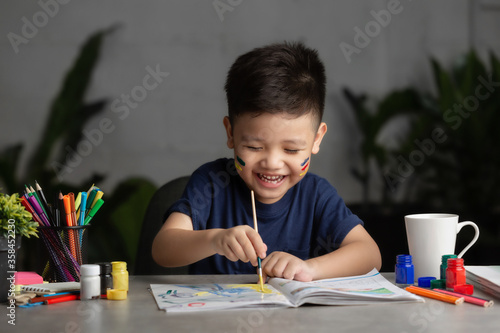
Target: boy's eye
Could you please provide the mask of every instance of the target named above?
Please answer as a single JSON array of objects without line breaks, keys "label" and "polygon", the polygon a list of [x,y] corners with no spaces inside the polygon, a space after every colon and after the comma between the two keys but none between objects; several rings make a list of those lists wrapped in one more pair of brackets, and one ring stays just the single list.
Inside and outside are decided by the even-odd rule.
[{"label": "boy's eye", "polygon": [[296,154],[301,150],[297,149],[285,149],[286,152],[290,154]]},{"label": "boy's eye", "polygon": [[247,146],[245,147],[250,150],[257,151],[262,149],[261,147]]}]

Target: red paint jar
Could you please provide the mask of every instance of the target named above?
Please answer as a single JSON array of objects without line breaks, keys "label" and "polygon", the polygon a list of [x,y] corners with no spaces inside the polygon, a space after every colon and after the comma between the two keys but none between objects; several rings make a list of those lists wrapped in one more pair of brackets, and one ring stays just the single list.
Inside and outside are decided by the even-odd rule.
[{"label": "red paint jar", "polygon": [[466,284],[466,272],[464,266],[464,260],[461,258],[451,258],[447,260],[446,279],[446,288],[452,289],[457,285],[462,285]]}]

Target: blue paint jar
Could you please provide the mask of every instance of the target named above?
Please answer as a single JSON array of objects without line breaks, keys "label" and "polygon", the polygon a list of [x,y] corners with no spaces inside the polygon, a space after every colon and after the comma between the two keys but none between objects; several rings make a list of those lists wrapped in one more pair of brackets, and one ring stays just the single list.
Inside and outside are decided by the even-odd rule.
[{"label": "blue paint jar", "polygon": [[396,257],[395,274],[395,283],[399,285],[414,285],[414,267],[412,263],[412,255],[399,255]]}]

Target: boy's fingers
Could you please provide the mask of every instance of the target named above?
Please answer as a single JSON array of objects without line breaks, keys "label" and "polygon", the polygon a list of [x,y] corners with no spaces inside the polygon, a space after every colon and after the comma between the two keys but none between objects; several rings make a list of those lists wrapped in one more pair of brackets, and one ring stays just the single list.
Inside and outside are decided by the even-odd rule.
[{"label": "boy's fingers", "polygon": [[234,261],[240,260],[244,262],[248,262],[250,260],[249,259],[244,248],[241,243],[242,243],[241,238],[236,235],[226,243],[226,248],[225,255],[229,260]]},{"label": "boy's fingers", "polygon": [[239,260],[238,259],[244,262],[248,262],[249,260],[249,258],[244,248],[242,248],[241,244],[237,243],[230,246],[231,251],[233,252],[236,257],[237,258],[233,261]]},{"label": "boy's fingers", "polygon": [[293,280],[297,272],[298,266],[293,263],[289,262],[284,268],[282,272],[283,277],[286,279]]},{"label": "boy's fingers", "polygon": [[263,263],[263,270],[268,276],[273,277],[279,277],[289,279],[293,279],[296,273],[296,266],[289,260],[280,253],[273,252],[273,253],[269,255],[267,259]]},{"label": "boy's fingers", "polygon": [[245,255],[248,260],[246,261],[250,261],[255,267],[257,264],[257,256],[256,251],[254,247],[252,242],[248,239],[247,238],[244,245],[242,245]]},{"label": "boy's fingers", "polygon": [[225,243],[224,255],[231,261],[235,261],[240,260],[244,262],[251,262],[253,266],[257,266],[257,259],[258,255],[262,259],[266,257],[267,246],[263,242],[259,234],[252,228],[248,226],[241,226],[228,229],[228,236]]},{"label": "boy's fingers", "polygon": [[238,260],[238,256],[234,253],[233,249],[228,245],[227,245],[226,249],[224,249],[223,255],[231,261],[233,261],[234,262]]},{"label": "boy's fingers", "polygon": [[254,254],[262,259],[266,257],[267,246],[262,240],[262,239],[259,234],[252,229],[254,231],[248,233],[248,237],[250,240],[252,244],[254,250],[253,251],[257,254]]}]

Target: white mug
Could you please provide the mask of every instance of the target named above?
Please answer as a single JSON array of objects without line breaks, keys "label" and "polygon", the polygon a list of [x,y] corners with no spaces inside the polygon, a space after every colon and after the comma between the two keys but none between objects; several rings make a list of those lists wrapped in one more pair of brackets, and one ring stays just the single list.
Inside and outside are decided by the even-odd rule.
[{"label": "white mug", "polygon": [[416,282],[419,277],[428,276],[433,276],[440,280],[440,268],[442,255],[450,254],[454,254],[457,234],[464,226],[469,225],[475,229],[475,234],[472,240],[460,253],[457,257],[461,258],[465,253],[477,240],[479,236],[479,229],[475,223],[470,221],[462,222],[458,222],[459,217],[455,214],[415,214],[405,216],[405,221],[409,251],[413,261]]}]

